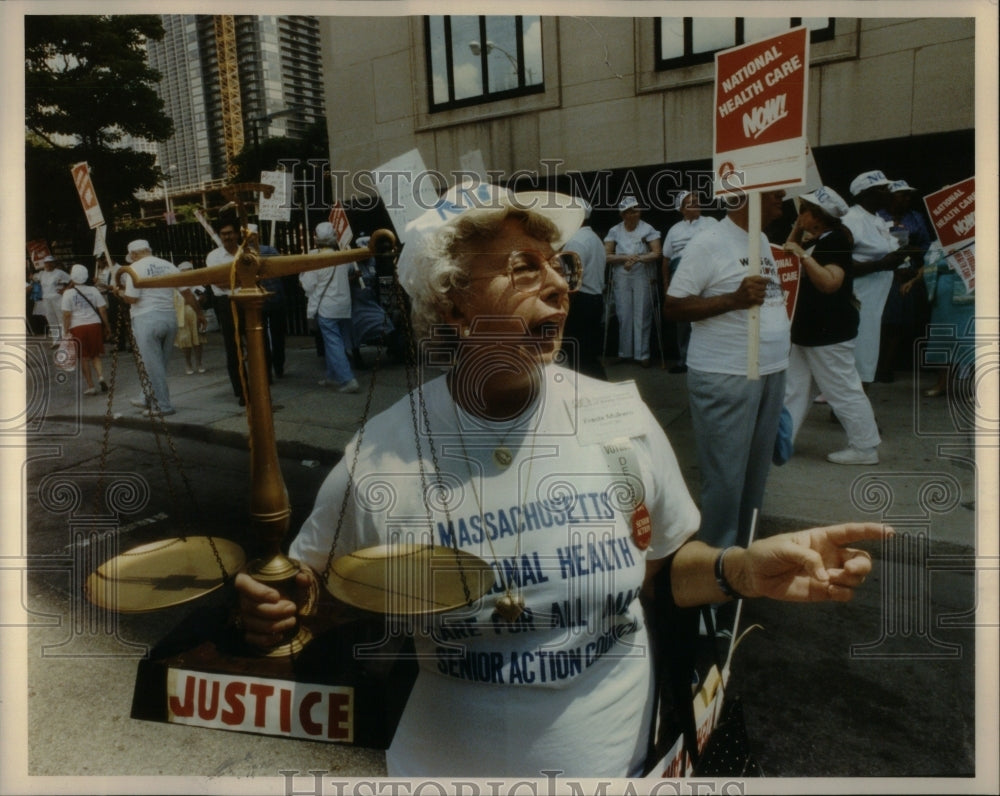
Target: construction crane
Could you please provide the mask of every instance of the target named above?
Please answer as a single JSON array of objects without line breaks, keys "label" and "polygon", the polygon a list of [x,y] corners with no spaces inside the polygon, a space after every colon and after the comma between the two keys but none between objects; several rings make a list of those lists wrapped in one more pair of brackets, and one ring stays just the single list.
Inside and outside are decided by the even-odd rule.
[{"label": "construction crane", "polygon": [[214,27],[218,66],[224,141],[227,171],[230,178],[236,177],[239,169],[235,157],[242,151],[244,144],[244,136],[235,26],[235,16],[214,16]]}]

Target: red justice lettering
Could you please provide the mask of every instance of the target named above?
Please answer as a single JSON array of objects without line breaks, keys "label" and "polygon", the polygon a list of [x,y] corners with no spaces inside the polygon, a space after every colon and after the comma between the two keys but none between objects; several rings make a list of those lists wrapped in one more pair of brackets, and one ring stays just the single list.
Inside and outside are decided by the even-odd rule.
[{"label": "red justice lettering", "polygon": [[167,701],[170,721],[201,726],[338,742],[353,742],[353,689],[346,687],[296,683],[171,669],[168,673]]}]

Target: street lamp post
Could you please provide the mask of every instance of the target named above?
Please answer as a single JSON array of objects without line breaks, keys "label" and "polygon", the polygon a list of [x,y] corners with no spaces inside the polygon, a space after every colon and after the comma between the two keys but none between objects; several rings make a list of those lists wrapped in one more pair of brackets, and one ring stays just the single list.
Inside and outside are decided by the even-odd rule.
[{"label": "street lamp post", "polygon": [[[504,55],[510,63],[513,71],[514,78],[516,84],[519,74],[519,66],[517,61],[509,51],[489,39],[485,41],[485,53],[487,56],[495,50]],[[478,56],[482,56],[484,49],[478,40],[469,41],[469,48],[473,55]]]}]

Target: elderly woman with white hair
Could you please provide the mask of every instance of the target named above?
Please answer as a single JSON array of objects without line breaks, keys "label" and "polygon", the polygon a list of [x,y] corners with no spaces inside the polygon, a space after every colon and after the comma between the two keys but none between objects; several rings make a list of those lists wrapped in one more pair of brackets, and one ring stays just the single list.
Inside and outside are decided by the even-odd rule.
[{"label": "elderly woman with white hair", "polygon": [[110,338],[111,332],[107,314],[107,301],[96,287],[87,284],[89,277],[88,269],[83,264],[74,264],[70,271],[70,281],[61,295],[61,306],[63,326],[78,345],[81,370],[87,386],[83,394],[90,396],[99,394],[92,377],[96,374],[101,392],[107,392],[108,388],[104,380],[101,357],[104,352],[104,340]]},{"label": "elderly woman with white hair", "polygon": [[[359,549],[416,542],[473,555],[484,563],[489,582],[455,609],[424,616],[413,630],[420,670],[386,756],[390,776],[631,776],[643,769],[653,705],[654,672],[648,631],[639,596],[661,574],[655,585],[684,606],[720,602],[738,594],[792,600],[847,600],[871,568],[870,556],[841,545],[886,534],[881,525],[846,525],[782,535],[723,552],[692,539],[700,521],[666,436],[635,390],[577,375],[561,363],[560,345],[571,293],[582,283],[579,257],[558,249],[583,219],[583,212],[570,196],[515,194],[484,186],[451,192],[412,229],[397,270],[412,303],[412,321],[425,365],[447,371],[430,379],[367,424],[322,485],[315,506],[288,551],[302,566],[297,585],[303,591],[326,579],[336,557]],[[236,577],[245,641],[263,649],[274,645],[297,623],[298,607],[275,589],[242,573]],[[395,584],[388,584],[387,613]]]}]

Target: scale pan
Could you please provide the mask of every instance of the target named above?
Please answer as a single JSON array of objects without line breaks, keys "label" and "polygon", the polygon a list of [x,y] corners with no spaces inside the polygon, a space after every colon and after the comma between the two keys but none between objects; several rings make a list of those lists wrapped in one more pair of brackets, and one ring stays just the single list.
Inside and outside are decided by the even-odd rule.
[{"label": "scale pan", "polygon": [[160,540],[136,547],[105,562],[86,579],[84,590],[87,599],[99,607],[123,613],[141,613],[180,605],[209,593],[223,585],[224,580],[212,548],[213,541],[228,575],[233,576],[245,563],[245,553],[239,545],[226,539],[202,536]]},{"label": "scale pan", "polygon": [[414,615],[438,613],[455,609],[477,600],[494,586],[495,576],[490,564],[472,554],[449,547],[424,544],[394,544],[364,548],[334,559],[326,584],[329,591],[342,602],[372,612],[395,615]]}]

